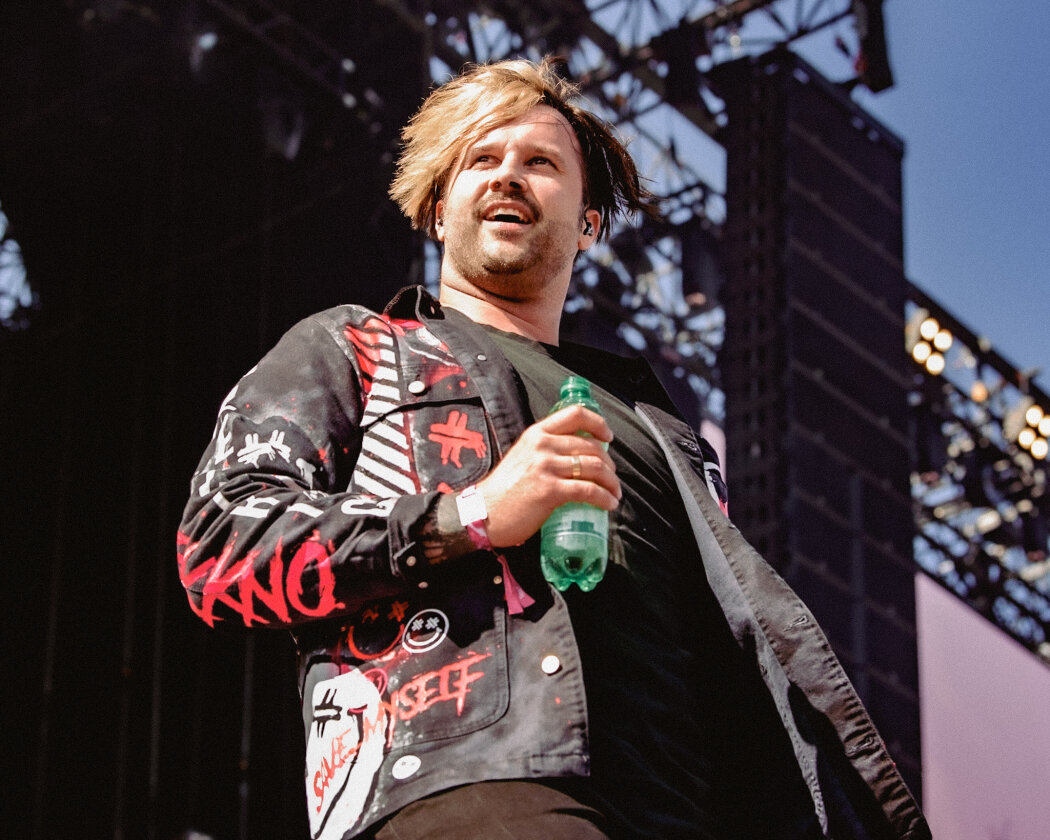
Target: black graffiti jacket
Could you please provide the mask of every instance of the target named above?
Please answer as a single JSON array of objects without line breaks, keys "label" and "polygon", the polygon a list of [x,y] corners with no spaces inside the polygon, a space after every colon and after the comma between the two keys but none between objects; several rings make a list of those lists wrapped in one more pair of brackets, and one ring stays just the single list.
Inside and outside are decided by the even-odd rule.
[{"label": "black graffiti jacket", "polygon": [[[441,494],[461,489],[483,477],[529,423],[527,407],[506,359],[484,331],[419,288],[408,288],[381,315],[357,306],[336,307],[299,323],[238,384],[222,404],[213,438],[195,474],[178,537],[178,570],[192,608],[204,621],[287,627],[297,640],[306,749],[305,779],[311,835],[322,840],[351,837],[378,819],[438,790],[479,780],[588,774],[587,716],[580,662],[565,602],[541,578],[532,543],[501,557],[483,551],[432,567],[422,552],[420,525]],[[741,645],[752,652],[785,721],[819,818],[829,837],[928,838],[925,822],[811,613],[724,516],[711,492],[715,473],[688,426],[671,413],[646,364],[626,368],[642,399],[635,407],[668,457],[698,541],[706,574]],[[523,590],[536,602],[523,608],[514,594]]]}]

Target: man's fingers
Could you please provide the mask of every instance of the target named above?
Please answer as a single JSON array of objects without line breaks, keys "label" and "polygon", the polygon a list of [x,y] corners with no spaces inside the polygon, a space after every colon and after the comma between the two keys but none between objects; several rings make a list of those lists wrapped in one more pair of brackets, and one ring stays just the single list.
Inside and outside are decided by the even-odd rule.
[{"label": "man's fingers", "polygon": [[571,406],[546,417],[537,424],[549,433],[557,435],[586,434],[606,443],[610,442],[613,437],[611,430],[602,416],[581,406]]},{"label": "man's fingers", "polygon": [[622,493],[614,462],[606,450],[606,444],[613,439],[608,426],[599,414],[580,407],[570,407],[547,417],[529,427],[490,473],[478,485],[487,502],[489,538],[496,547],[520,544],[536,532],[553,509],[567,502],[584,502],[606,510],[615,510]]},{"label": "man's fingers", "polygon": [[548,451],[555,456],[559,467],[572,461],[566,461],[575,455],[588,459],[599,461],[606,468],[615,471],[615,466],[611,456],[607,453],[604,443],[595,438],[576,435],[560,435],[548,437]]},{"label": "man's fingers", "polygon": [[621,492],[618,480],[614,479],[610,482],[603,482],[566,479],[564,484],[572,486],[566,486],[558,505],[570,502],[581,502],[593,505],[608,511],[615,510],[619,504]]},{"label": "man's fingers", "polygon": [[621,489],[613,460],[602,450],[596,454],[586,454],[576,453],[566,456],[562,456],[561,463],[563,467],[558,471],[561,476],[570,480],[592,482],[599,484],[617,499],[621,498]]}]

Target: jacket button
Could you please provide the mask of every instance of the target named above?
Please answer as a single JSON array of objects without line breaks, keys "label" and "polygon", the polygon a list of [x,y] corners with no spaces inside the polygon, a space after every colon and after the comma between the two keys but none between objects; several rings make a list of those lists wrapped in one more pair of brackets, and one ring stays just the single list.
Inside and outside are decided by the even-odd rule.
[{"label": "jacket button", "polygon": [[561,668],[561,663],[559,657],[553,654],[549,654],[542,659],[541,664],[541,670],[548,675],[552,675],[558,672]]},{"label": "jacket button", "polygon": [[421,380],[413,380],[407,386],[410,393],[414,395],[421,395],[426,389],[426,384]]},{"label": "jacket button", "polygon": [[427,581],[421,581],[417,584],[419,589],[424,589],[428,588],[429,584]]},{"label": "jacket button", "polygon": [[483,362],[487,361],[487,355],[483,353],[479,353],[476,358],[479,362]]},{"label": "jacket button", "polygon": [[421,765],[421,759],[414,755],[405,755],[398,759],[394,764],[391,770],[391,774],[395,779],[400,780],[406,779],[415,774],[419,769]]},{"label": "jacket button", "polygon": [[501,575],[496,575],[493,579],[493,583],[497,585],[502,584],[503,580]]},{"label": "jacket button", "polygon": [[414,567],[417,562],[416,556],[409,556],[404,561],[406,566],[410,567]]}]

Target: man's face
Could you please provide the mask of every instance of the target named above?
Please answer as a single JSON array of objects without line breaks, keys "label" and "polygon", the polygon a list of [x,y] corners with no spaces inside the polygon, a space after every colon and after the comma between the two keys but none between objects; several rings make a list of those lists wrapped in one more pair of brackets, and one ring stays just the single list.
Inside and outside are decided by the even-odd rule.
[{"label": "man's face", "polygon": [[[567,283],[575,255],[594,241],[600,215],[595,210],[584,212],[582,163],[578,142],[568,121],[552,107],[538,105],[518,119],[494,129],[467,148],[451,174],[445,194],[437,204],[437,237],[445,246],[442,280],[464,281],[504,297],[525,299],[549,288],[552,283]],[[591,223],[592,233],[583,234],[586,221]]]}]

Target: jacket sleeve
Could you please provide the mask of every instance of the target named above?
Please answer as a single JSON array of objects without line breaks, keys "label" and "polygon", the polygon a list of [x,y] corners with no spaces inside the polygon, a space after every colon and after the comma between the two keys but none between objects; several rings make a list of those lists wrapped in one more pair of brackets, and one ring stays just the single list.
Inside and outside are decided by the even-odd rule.
[{"label": "jacket sleeve", "polygon": [[385,499],[347,492],[360,446],[362,391],[351,348],[339,330],[317,316],[294,326],[224,400],[211,441],[191,481],[191,493],[177,536],[178,571],[193,610],[210,626],[219,621],[285,627],[354,611],[368,600],[403,592],[406,586],[426,586],[427,566],[411,535],[439,496],[436,492]]}]

